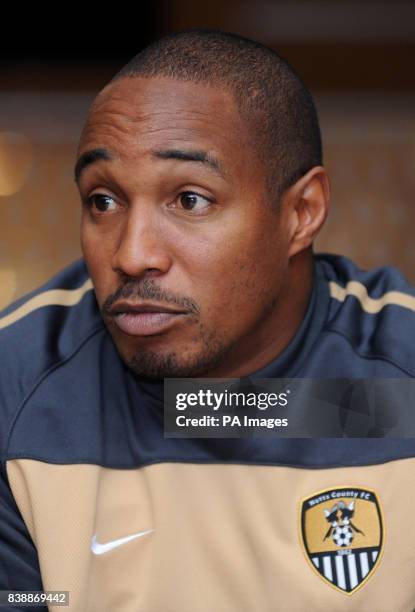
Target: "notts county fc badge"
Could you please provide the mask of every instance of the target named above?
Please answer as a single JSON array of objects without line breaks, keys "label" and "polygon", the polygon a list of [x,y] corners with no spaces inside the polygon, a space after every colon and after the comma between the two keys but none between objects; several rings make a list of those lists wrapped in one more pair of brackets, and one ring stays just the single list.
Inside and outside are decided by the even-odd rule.
[{"label": "notts county fc badge", "polygon": [[376,493],[371,490],[348,486],[316,492],[302,502],[300,512],[300,535],[305,553],[312,569],[331,586],[345,593],[351,594],[363,585],[370,577],[379,564],[383,549],[384,531],[382,513]]}]

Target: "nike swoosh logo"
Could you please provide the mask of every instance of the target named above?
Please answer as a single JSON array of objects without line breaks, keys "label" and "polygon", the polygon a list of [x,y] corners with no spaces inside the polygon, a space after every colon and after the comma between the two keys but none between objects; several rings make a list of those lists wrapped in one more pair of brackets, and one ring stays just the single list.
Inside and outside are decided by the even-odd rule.
[{"label": "nike swoosh logo", "polygon": [[91,551],[96,555],[103,554],[120,546],[130,541],[148,534],[154,531],[154,529],[148,529],[119,539],[104,543],[98,543],[96,533],[93,537],[91,543]]}]

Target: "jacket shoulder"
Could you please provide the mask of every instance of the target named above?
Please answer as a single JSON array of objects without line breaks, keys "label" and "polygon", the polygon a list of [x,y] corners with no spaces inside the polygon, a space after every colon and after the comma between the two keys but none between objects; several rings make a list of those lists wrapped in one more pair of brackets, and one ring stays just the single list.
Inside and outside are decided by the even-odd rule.
[{"label": "jacket shoulder", "polygon": [[393,266],[381,266],[366,270],[361,268],[348,257],[325,253],[320,253],[314,256],[321,266],[327,279],[331,298],[326,328],[343,335],[360,355],[369,358],[385,359],[411,376],[415,376],[415,288],[399,269]]},{"label": "jacket shoulder", "polygon": [[90,336],[103,328],[104,324],[98,308],[92,284],[84,260],[79,259],[66,267],[40,287],[13,302],[0,312],[0,350],[2,366],[0,372],[0,454],[3,447],[5,433],[20,405],[40,381],[59,364],[68,359],[77,351]]}]

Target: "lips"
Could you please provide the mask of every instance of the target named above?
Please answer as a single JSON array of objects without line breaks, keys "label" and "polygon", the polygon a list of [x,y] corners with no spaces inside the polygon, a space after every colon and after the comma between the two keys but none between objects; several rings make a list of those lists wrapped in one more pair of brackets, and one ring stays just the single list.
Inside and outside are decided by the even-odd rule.
[{"label": "lips", "polygon": [[180,321],[182,321],[188,313],[184,311],[177,310],[170,307],[154,304],[133,304],[124,302],[115,304],[110,311],[115,323],[121,331],[127,334],[137,336],[146,336],[160,334],[167,331]]},{"label": "lips", "polygon": [[121,313],[163,313],[182,314],[186,312],[186,311],[176,309],[172,307],[161,305],[154,303],[143,303],[141,304],[137,303],[119,302],[114,304],[109,313],[115,315]]},{"label": "lips", "polygon": [[130,335],[145,336],[159,334],[168,330],[175,324],[186,316],[185,314],[176,314],[160,312],[149,312],[135,313],[131,312],[119,314],[114,317],[115,322],[121,331]]}]

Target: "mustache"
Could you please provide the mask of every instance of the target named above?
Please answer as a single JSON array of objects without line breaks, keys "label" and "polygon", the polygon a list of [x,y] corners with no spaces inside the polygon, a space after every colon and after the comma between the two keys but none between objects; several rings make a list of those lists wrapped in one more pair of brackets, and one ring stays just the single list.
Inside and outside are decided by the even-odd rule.
[{"label": "mustache", "polygon": [[193,314],[200,314],[200,308],[196,302],[190,297],[180,297],[173,293],[162,289],[157,286],[153,279],[145,279],[140,282],[129,282],[115,291],[116,292],[107,297],[100,308],[102,316],[112,316],[111,309],[113,305],[121,299],[130,300],[153,300],[162,305],[173,305],[178,306]]}]

